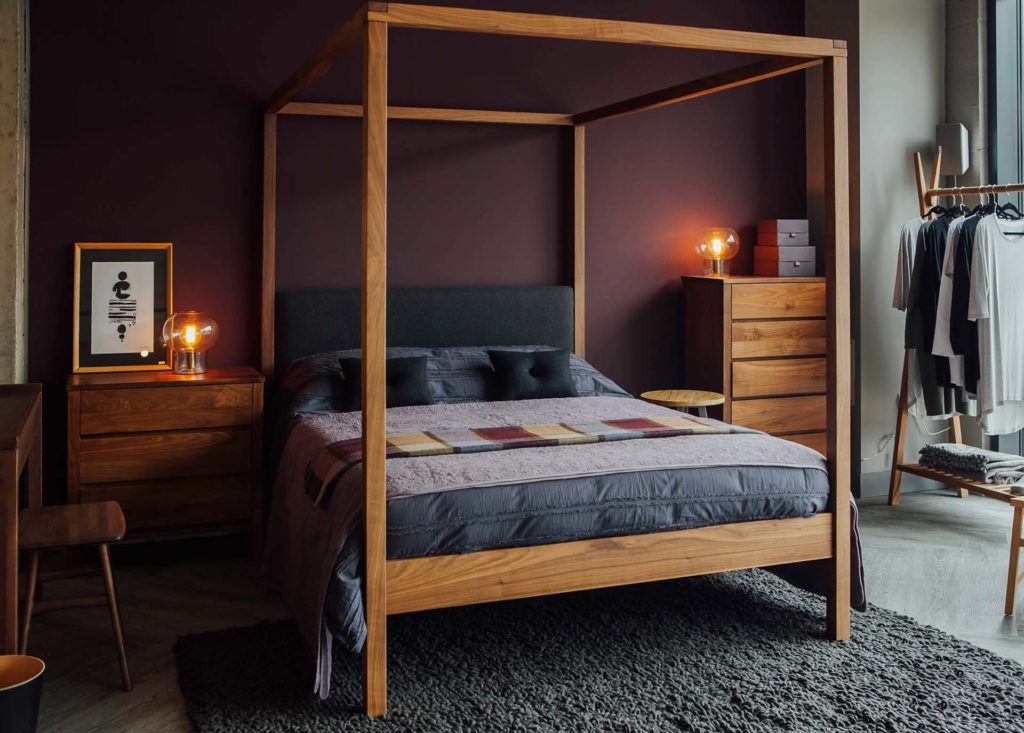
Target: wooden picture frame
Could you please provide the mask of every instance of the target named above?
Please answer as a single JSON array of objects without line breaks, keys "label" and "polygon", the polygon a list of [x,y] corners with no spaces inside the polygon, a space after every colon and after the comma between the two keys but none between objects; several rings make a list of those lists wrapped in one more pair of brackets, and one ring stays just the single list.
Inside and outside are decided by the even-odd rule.
[{"label": "wooden picture frame", "polygon": [[[172,243],[76,243],[74,247],[73,373],[157,370],[170,370],[169,350],[161,343],[163,322],[173,313],[172,282]],[[102,292],[98,285],[102,279]]]}]

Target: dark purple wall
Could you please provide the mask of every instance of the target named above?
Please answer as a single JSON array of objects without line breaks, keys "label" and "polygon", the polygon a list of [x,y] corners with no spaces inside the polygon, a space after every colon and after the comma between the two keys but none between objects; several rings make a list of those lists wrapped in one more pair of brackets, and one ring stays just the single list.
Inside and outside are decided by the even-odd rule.
[{"label": "dark purple wall", "polygon": [[[72,243],[76,241],[173,241],[176,307],[208,310],[220,321],[223,336],[210,358],[213,365],[256,363],[260,195],[261,102],[359,4],[350,0],[99,1],[34,0],[31,10],[30,379],[46,382],[49,424],[63,423],[63,381],[71,365]],[[744,243],[735,271],[749,271],[755,222],[762,217],[801,217],[805,211],[803,75],[795,75],[588,128],[588,155],[588,359],[631,390],[679,385],[678,275],[701,270],[690,241],[703,226],[722,224],[739,228]],[[568,129],[397,122],[390,124],[389,281],[395,285],[568,283],[571,245],[571,133]],[[391,32],[390,99],[395,104],[575,112],[744,63],[741,57],[666,49],[403,30]],[[359,122],[354,120],[283,118],[280,127],[279,285],[355,285],[359,267]],[[802,3],[786,0],[638,0],[628,3],[591,0],[463,0],[452,4],[799,34],[803,30]],[[360,63],[357,51],[304,97],[325,101],[358,101]]]}]

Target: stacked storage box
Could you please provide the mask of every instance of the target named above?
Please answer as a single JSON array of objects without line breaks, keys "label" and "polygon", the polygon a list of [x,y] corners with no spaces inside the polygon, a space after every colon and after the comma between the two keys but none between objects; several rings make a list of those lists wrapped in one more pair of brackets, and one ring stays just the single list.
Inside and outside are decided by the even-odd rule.
[{"label": "stacked storage box", "polygon": [[815,248],[810,245],[808,220],[783,219],[761,220],[758,225],[758,240],[754,250],[754,274],[758,276],[816,276],[816,257]]}]

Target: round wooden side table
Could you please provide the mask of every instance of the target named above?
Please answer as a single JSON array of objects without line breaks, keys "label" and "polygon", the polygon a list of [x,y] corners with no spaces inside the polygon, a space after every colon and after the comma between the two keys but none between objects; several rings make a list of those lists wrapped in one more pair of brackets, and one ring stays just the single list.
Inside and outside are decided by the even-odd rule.
[{"label": "round wooden side table", "polygon": [[695,390],[654,390],[641,393],[641,398],[652,403],[688,412],[696,408],[700,417],[707,417],[707,407],[724,404],[724,395],[715,392]]}]

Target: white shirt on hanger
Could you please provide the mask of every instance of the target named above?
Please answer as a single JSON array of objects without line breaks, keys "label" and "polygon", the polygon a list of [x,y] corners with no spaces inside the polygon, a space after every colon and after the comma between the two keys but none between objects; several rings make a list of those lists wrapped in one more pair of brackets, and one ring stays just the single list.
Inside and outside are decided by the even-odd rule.
[{"label": "white shirt on hanger", "polygon": [[964,386],[964,357],[954,354],[950,339],[950,323],[955,257],[955,250],[960,231],[966,219],[961,216],[951,221],[948,232],[944,257],[941,272],[940,285],[932,352],[936,356],[949,357],[951,383]]},{"label": "white shirt on hanger", "polygon": [[1024,429],[1024,222],[1001,221],[995,216],[986,216],[979,224],[976,232],[972,259],[971,286],[968,317],[978,322],[980,369],[978,399],[982,428],[986,434],[1006,434]]},{"label": "white shirt on hanger", "polygon": [[924,222],[919,216],[904,223],[901,229],[892,306],[900,311],[906,311],[908,304],[914,255],[918,234]]}]

